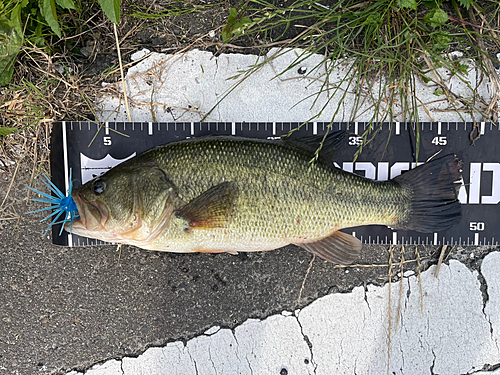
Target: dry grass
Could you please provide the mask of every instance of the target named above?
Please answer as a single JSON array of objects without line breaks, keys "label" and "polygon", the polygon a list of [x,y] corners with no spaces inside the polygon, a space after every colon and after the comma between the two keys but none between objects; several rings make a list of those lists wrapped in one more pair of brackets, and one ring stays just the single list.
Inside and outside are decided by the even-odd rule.
[{"label": "dry grass", "polygon": [[301,298],[305,285],[306,281],[311,270],[315,259],[316,258],[316,254],[313,254],[313,256],[310,262],[303,280],[299,294],[297,301],[297,304],[300,304],[301,300]]}]

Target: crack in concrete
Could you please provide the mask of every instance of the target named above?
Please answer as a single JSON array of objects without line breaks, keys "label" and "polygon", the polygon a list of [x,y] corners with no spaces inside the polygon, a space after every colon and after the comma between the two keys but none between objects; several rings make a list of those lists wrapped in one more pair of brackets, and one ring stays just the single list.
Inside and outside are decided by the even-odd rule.
[{"label": "crack in concrete", "polygon": [[[405,310],[408,310],[408,305],[411,293],[411,286],[410,279],[406,277],[404,281],[406,282],[408,289],[406,293],[406,297],[404,306]],[[403,278],[403,275],[402,276]]]},{"label": "crack in concrete", "polygon": [[[230,330],[232,334],[236,344],[235,353],[235,355],[237,359],[241,364],[242,362],[239,356],[238,351],[239,346],[240,346],[236,335],[233,329]],[[253,375],[253,371],[248,360],[245,355],[245,358],[249,367],[250,371],[251,374]]]},{"label": "crack in concrete", "polygon": [[460,374],[463,375],[470,375],[482,372],[492,372],[497,370],[500,369],[500,363],[498,363],[493,365],[487,364],[485,364],[482,368],[472,371],[472,372],[470,371],[464,374]]},{"label": "crack in concrete", "polygon": [[125,372],[123,368],[123,359],[121,359],[120,362],[120,368],[122,375],[125,375]]},{"label": "crack in concrete", "polygon": [[405,366],[405,361],[404,352],[403,350],[401,340],[399,343],[399,348],[401,355],[402,364],[400,370],[403,375],[404,372],[403,370]]},{"label": "crack in concrete", "polygon": [[193,363],[195,370],[195,374],[198,375],[199,375],[199,374],[196,362],[194,358],[192,356],[186,344],[185,347],[185,348],[189,357]]},{"label": "crack in concrete", "polygon": [[[252,375],[253,375],[253,370],[250,364],[250,360],[248,359],[248,355],[245,355],[245,358],[247,362],[250,369]],[[253,346],[250,354],[254,354],[254,349]]]},{"label": "crack in concrete", "polygon": [[366,282],[364,284],[364,299],[367,305],[370,312],[370,316],[371,314],[371,309],[367,296],[368,288]]},{"label": "crack in concrete", "polygon": [[251,375],[253,375],[253,370],[251,366],[250,362],[247,355],[246,357],[245,355],[245,358],[247,362],[248,366],[250,370]]},{"label": "crack in concrete", "polygon": [[480,283],[480,290],[482,294],[483,303],[482,312],[485,318],[488,322],[490,327],[490,332],[491,338],[494,342],[498,350],[500,351],[500,349],[497,340],[495,340],[494,336],[494,332],[493,325],[489,316],[486,312],[485,310],[490,298],[488,292],[488,286],[486,280],[482,274],[480,269],[479,267],[477,278]]},{"label": "crack in concrete", "polygon": [[433,361],[431,366],[430,367],[430,374],[433,375],[437,375],[434,373],[434,369],[436,360],[436,356],[434,352],[434,350],[431,350],[433,357]]},{"label": "crack in concrete", "polygon": [[316,374],[317,369],[318,365],[314,360],[314,356],[313,349],[312,351],[313,346],[310,340],[306,334],[304,333],[303,328],[298,316],[294,314],[293,316],[294,316],[299,326],[301,334],[309,349],[310,353],[310,362],[313,366],[313,373]]},{"label": "crack in concrete", "polygon": [[217,375],[217,369],[214,362],[212,358],[210,346],[208,348],[208,353],[209,359],[212,365],[212,369],[213,368],[216,375]]}]

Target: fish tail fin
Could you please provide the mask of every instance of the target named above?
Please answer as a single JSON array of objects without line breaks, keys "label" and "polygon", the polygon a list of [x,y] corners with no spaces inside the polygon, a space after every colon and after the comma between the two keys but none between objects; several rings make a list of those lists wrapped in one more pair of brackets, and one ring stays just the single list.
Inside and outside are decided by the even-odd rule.
[{"label": "fish tail fin", "polygon": [[397,229],[413,230],[426,233],[442,231],[450,228],[461,222],[461,204],[457,197],[461,182],[461,163],[453,153],[431,161],[404,173],[394,179],[411,198],[411,208],[409,214],[393,226]]}]

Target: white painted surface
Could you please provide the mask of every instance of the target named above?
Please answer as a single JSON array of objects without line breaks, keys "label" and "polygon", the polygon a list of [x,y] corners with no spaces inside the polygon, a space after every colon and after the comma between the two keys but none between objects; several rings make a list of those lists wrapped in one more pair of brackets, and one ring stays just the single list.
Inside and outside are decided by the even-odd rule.
[{"label": "white painted surface", "polygon": [[[369,121],[374,114],[371,99],[362,93],[369,88],[354,90],[354,84],[349,87],[345,81],[349,76],[349,60],[339,60],[330,75],[326,76],[327,66],[321,55],[313,55],[286,72],[288,66],[304,52],[297,50],[287,50],[280,52],[273,48],[266,56],[260,58],[253,55],[225,54],[215,57],[209,52],[195,50],[179,55],[152,54],[129,69],[126,76],[127,92],[130,103],[132,121],[198,121],[211,111],[206,121],[239,122],[274,122],[307,121],[322,112],[314,121],[331,121],[333,115],[336,121]],[[450,111],[444,95],[438,96],[434,95],[438,87],[432,82],[425,84],[417,78],[415,90],[419,99],[426,109],[419,108],[420,121],[430,121],[429,113],[434,121],[462,121],[455,111]],[[487,102],[490,96],[487,80],[480,77],[471,64],[466,79],[461,80],[455,76],[451,78],[446,68],[437,71],[446,80],[450,90],[458,96],[473,99],[474,93],[463,81],[469,81],[472,87],[477,87],[477,94]],[[122,101],[118,98],[104,97],[99,105],[98,119],[104,121],[128,121]],[[279,56],[244,79],[246,71],[251,67],[278,54]],[[378,96],[378,83],[372,88],[374,97]],[[397,103],[393,104],[395,114],[402,112]],[[113,89],[122,93],[122,86],[119,82]],[[357,117],[353,118],[355,103],[358,103]],[[464,112],[462,117],[470,121],[470,115]],[[299,68],[305,68],[306,74],[299,74]],[[346,90],[345,101],[339,105]],[[224,98],[230,89],[234,89],[228,96]],[[399,121],[407,120],[399,115]]]},{"label": "white painted surface", "polygon": [[[352,293],[326,296],[303,309],[299,314],[305,334],[309,336],[313,346],[314,357],[318,364],[317,374],[386,374],[388,362],[391,374],[420,374],[429,373],[432,366],[435,374],[460,374],[481,369],[485,363],[499,363],[500,352],[491,337],[489,324],[483,312],[483,302],[477,273],[469,271],[465,265],[452,260],[449,266],[442,267],[438,278],[434,278],[435,266],[421,275],[423,290],[423,312],[420,305],[421,297],[416,276],[403,280],[403,286],[400,315],[398,311],[400,283],[391,284],[391,339],[390,362],[388,357],[389,333],[388,305],[389,286],[379,287],[369,286],[366,294],[362,287],[354,289]],[[500,257],[495,266],[500,270]],[[500,308],[497,303],[496,312]]]},{"label": "white painted surface", "polygon": [[[169,343],[165,348],[151,348],[136,358],[124,358],[121,362],[113,360],[87,370],[86,375],[203,375],[207,374],[278,375],[285,368],[289,375],[322,374],[387,374],[402,374],[406,375],[419,374],[499,374],[499,370],[490,372],[482,371],[485,365],[500,364],[499,336],[500,328],[500,286],[498,275],[500,268],[500,252],[493,252],[484,258],[481,269],[487,286],[488,300],[484,306],[477,272],[454,260],[448,265],[442,265],[439,276],[435,278],[435,266],[420,275],[424,295],[420,294],[417,276],[411,276],[391,285],[391,303],[389,304],[389,284],[382,287],[369,285],[366,292],[362,287],[355,288],[351,293],[327,295],[292,315],[278,314],[262,320],[250,319],[233,330],[221,329],[210,335],[203,334],[188,341],[186,346],[181,342]],[[389,331],[389,305],[391,309],[391,322]],[[401,284],[403,289],[399,300]]]}]

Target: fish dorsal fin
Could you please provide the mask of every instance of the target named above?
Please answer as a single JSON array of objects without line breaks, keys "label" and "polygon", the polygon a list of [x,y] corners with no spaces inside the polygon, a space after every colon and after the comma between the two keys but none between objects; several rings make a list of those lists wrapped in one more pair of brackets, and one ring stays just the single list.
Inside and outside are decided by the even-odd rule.
[{"label": "fish dorsal fin", "polygon": [[324,135],[315,135],[306,137],[302,137],[293,139],[286,139],[285,142],[292,145],[297,146],[310,152],[314,154],[320,146],[323,139],[324,141],[320,151],[319,156],[324,159],[330,161],[332,160],[336,152],[340,147],[343,141],[347,134],[344,130],[329,133],[324,139]]},{"label": "fish dorsal fin", "polygon": [[234,183],[230,182],[225,182],[211,188],[204,192],[180,209],[176,211],[176,216],[185,219],[188,223],[190,229],[208,229],[225,227],[227,223],[233,215],[235,201],[238,196],[238,190]]},{"label": "fish dorsal fin", "polygon": [[359,256],[362,245],[360,240],[348,234],[338,231],[336,231],[331,235],[318,241],[307,243],[297,244],[297,245],[314,254],[326,260],[336,264],[347,265],[352,264]]}]

